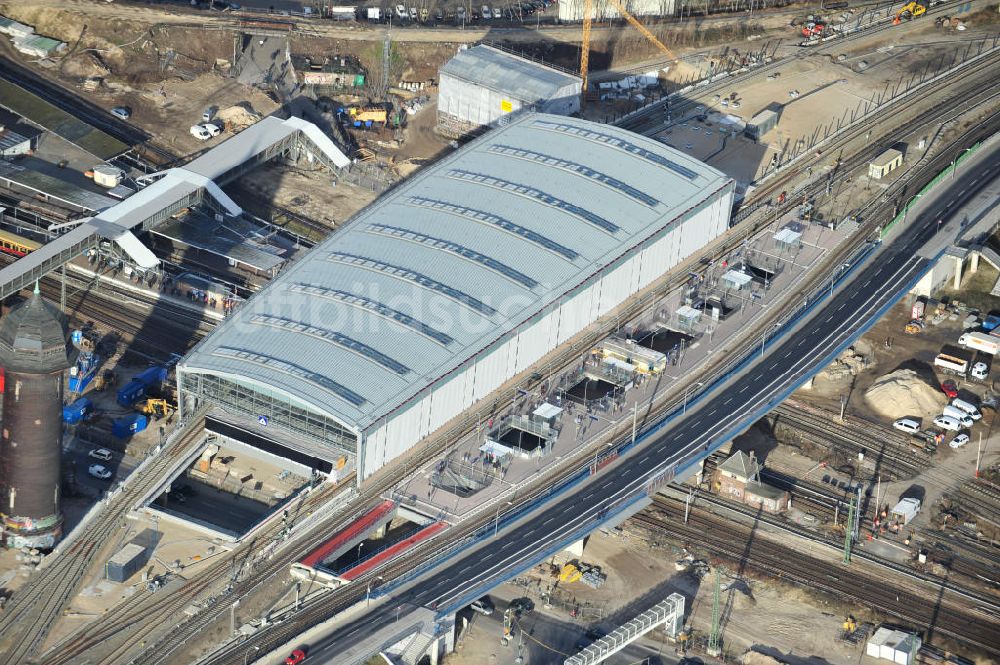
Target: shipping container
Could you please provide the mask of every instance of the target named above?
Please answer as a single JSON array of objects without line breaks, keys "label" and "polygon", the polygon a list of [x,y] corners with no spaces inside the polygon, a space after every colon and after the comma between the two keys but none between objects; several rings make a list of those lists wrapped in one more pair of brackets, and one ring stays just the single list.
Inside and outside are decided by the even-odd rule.
[{"label": "shipping container", "polygon": [[136,413],[137,414],[130,414],[121,418],[116,419],[113,423],[112,430],[113,435],[118,438],[127,438],[146,429],[148,421],[145,415]]},{"label": "shipping container", "polygon": [[85,418],[89,416],[93,409],[93,404],[89,398],[81,397],[72,403],[63,407],[63,421],[69,424],[74,424],[78,423]]},{"label": "shipping container", "polygon": [[997,328],[1000,324],[1000,317],[993,315],[989,315],[985,317],[982,326],[983,330],[987,331],[991,331]]},{"label": "shipping container", "polygon": [[919,319],[923,317],[925,312],[925,302],[922,300],[918,300],[912,305],[911,312],[911,319]]},{"label": "shipping container", "polygon": [[106,578],[111,581],[120,583],[126,581],[139,571],[146,564],[146,548],[134,543],[129,543],[106,562],[105,568]]},{"label": "shipping container", "polygon": [[766,109],[751,118],[744,128],[744,134],[749,138],[757,142],[766,134],[777,125],[779,118],[778,114],[774,110]]}]

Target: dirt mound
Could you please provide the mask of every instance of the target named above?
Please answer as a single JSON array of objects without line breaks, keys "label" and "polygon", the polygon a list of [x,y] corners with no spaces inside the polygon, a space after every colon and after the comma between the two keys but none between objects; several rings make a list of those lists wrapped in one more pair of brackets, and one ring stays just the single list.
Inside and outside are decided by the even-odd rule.
[{"label": "dirt mound", "polygon": [[784,665],[785,661],[780,660],[771,656],[752,650],[745,652],[742,658],[742,665]]},{"label": "dirt mound", "polygon": [[914,370],[902,369],[878,378],[865,393],[865,398],[874,411],[892,419],[908,416],[928,417],[938,414],[947,402],[945,395],[918,375]]},{"label": "dirt mound", "polygon": [[216,118],[225,123],[226,127],[232,131],[239,131],[246,128],[259,121],[262,116],[254,111],[249,105],[243,104],[238,104],[223,109],[217,112]]}]

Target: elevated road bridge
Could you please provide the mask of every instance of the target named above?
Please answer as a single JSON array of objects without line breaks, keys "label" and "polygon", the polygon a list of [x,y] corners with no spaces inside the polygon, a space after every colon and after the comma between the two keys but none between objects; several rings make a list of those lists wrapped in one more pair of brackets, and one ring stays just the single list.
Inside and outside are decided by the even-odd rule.
[{"label": "elevated road bridge", "polygon": [[[501,525],[495,538],[493,524],[438,555],[447,563],[422,569],[400,581],[380,588],[385,601],[312,646],[310,657],[318,662],[345,663],[337,654],[358,653],[362,641],[370,646],[369,653],[383,648],[379,626],[392,626],[398,613],[405,615],[417,608],[430,608],[444,618],[499,584],[554,553],[602,525],[622,519],[644,506],[663,484],[692,472],[701,459],[755,422],[878,320],[931,266],[960,230],[956,214],[963,203],[976,197],[1000,172],[1000,149],[989,148],[937,196],[927,196],[885,244],[862,247],[827,297],[828,281],[812,296],[807,310],[799,312],[769,343],[762,356],[759,346],[732,371],[714,383],[681,413],[676,411],[652,429],[642,433],[634,447],[623,441],[619,460],[592,475],[586,470],[512,521]],[[342,602],[334,596],[318,601],[308,615],[330,616]],[[206,661],[213,664],[236,662],[234,653],[223,653]]]}]

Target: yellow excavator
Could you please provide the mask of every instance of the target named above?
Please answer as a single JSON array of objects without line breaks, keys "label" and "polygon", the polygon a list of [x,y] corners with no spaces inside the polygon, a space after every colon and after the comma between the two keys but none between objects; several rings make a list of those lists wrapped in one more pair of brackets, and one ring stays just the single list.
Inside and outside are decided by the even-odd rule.
[{"label": "yellow excavator", "polygon": [[904,20],[910,20],[926,13],[927,7],[914,1],[913,0],[899,9],[892,21],[893,25],[898,25]]},{"label": "yellow excavator", "polygon": [[158,399],[150,398],[136,404],[136,410],[143,414],[150,415],[157,419],[165,417],[173,407],[164,399]]}]

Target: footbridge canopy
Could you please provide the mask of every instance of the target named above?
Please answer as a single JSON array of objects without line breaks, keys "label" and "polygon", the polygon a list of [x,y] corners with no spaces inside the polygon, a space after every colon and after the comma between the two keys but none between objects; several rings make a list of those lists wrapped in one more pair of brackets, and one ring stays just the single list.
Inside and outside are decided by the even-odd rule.
[{"label": "footbridge canopy", "polygon": [[273,116],[264,119],[208,151],[186,165],[139,178],[146,186],[129,198],[100,212],[94,217],[81,220],[78,225],[0,271],[0,299],[15,293],[104,240],[113,242],[139,266],[148,269],[158,265],[155,256],[136,238],[135,233],[151,229],[183,209],[199,203],[205,203],[231,216],[240,216],[243,210],[219,187],[265,161],[294,150],[301,150],[334,170],[345,169],[351,162],[317,126],[299,118],[282,119]]}]

